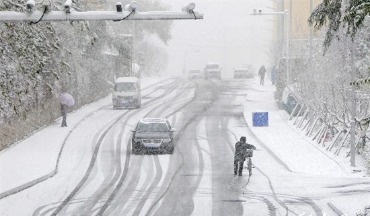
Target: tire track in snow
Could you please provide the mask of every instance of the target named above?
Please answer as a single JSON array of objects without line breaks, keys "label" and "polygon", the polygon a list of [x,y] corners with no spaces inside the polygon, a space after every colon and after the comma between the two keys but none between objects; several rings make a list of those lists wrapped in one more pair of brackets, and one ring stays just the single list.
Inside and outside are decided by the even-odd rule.
[{"label": "tire track in snow", "polygon": [[[160,202],[168,193],[175,179],[178,175],[184,164],[184,155],[180,148],[177,148],[177,152],[179,153],[180,159],[179,165],[172,175],[168,177],[169,179],[168,185],[165,188],[162,194],[158,196],[154,202],[151,205],[145,215],[150,215]],[[210,107],[214,102],[216,96],[213,91],[210,101],[206,104],[203,104],[201,109],[198,113],[194,113],[194,114],[191,118],[186,121],[184,125],[180,130],[179,134],[174,138],[177,144],[179,140],[183,135],[191,123],[195,121],[199,118],[199,116],[205,113]],[[200,96],[198,90],[197,91],[196,89],[194,98],[185,106],[183,108],[198,100]],[[198,84],[196,88],[198,89]],[[212,80],[211,83],[213,84]],[[172,115],[172,112],[171,114],[168,115]]]},{"label": "tire track in snow", "polygon": [[[121,164],[121,158],[120,156],[121,152],[121,148],[122,138],[125,131],[125,128],[121,128],[116,147],[117,148],[115,152],[116,152],[117,157],[116,158],[116,162],[117,166],[114,178],[111,179],[109,184],[107,184],[102,190],[100,187],[99,191],[101,191],[100,194],[92,196],[95,203],[96,203],[99,198],[105,193],[107,193],[108,189],[112,188],[117,181],[117,180],[120,176],[122,171]],[[164,105],[160,104],[147,113],[145,116],[153,112],[160,107]],[[125,121],[121,124],[126,125],[130,119],[130,116],[129,118],[125,120]],[[165,100],[167,101],[171,101],[173,98],[169,99]],[[91,206],[90,209],[95,205],[89,205]],[[173,97],[175,98],[179,96],[177,95]],[[75,211],[78,212],[82,212],[79,210]],[[85,206],[85,208],[87,207],[88,209],[88,206]],[[104,183],[100,184],[103,185],[103,184]],[[184,85],[186,84],[181,84]]]},{"label": "tire track in snow", "polygon": [[[100,137],[96,146],[94,150],[93,155],[91,159],[90,164],[84,176],[78,184],[68,196],[61,203],[52,214],[53,215],[57,215],[72,199],[82,187],[86,182],[88,178],[95,163],[96,159],[98,153],[103,140],[106,135],[111,128],[116,124],[124,117],[129,113],[131,117],[132,116],[137,113],[135,112],[139,112],[142,110],[130,110],[127,112],[122,114],[105,130],[104,131]],[[149,106],[150,102],[154,101],[157,99],[155,98],[153,99],[143,103],[144,107]],[[179,81],[177,81],[172,84],[171,82],[171,86],[172,88],[176,88],[177,82]],[[167,91],[160,96],[159,97],[166,95]],[[126,162],[124,163],[128,163],[127,158],[127,154],[126,156]],[[111,201],[112,200],[108,198],[107,202]],[[128,152],[128,158],[130,157]]]},{"label": "tire track in snow", "polygon": [[163,171],[160,164],[158,156],[154,157],[153,158],[155,163],[156,171],[156,175],[154,180],[147,190],[146,190],[144,195],[141,197],[140,201],[136,207],[133,213],[133,215],[139,215],[144,205],[147,201],[152,192],[157,185],[160,181],[162,177]]},{"label": "tire track in snow", "polygon": [[[40,183],[45,181],[50,178],[54,177],[58,172],[59,163],[62,152],[67,141],[74,130],[84,121],[95,113],[110,106],[111,105],[106,105],[104,106],[99,108],[87,114],[79,121],[76,124],[68,133],[66,137],[64,139],[61,145],[58,155],[56,164],[54,170],[36,179],[9,190],[1,193],[0,195],[0,199],[13,195],[32,187]],[[161,81],[154,84],[152,85],[158,85],[172,79],[167,79]],[[160,89],[158,88],[143,97],[145,97],[149,95],[158,90]],[[145,90],[149,88],[151,88],[154,86],[149,86],[145,88],[142,89]],[[178,80],[175,80],[171,82],[175,82]]]},{"label": "tire track in snow", "polygon": [[[98,215],[102,215],[104,212],[108,207],[110,203],[116,195],[122,186],[124,179],[120,178],[119,182],[113,191],[108,200],[104,205],[100,211],[99,210]],[[168,102],[166,103],[162,103],[155,107],[149,112],[145,115],[145,117],[149,116],[149,115],[160,107],[165,106],[163,107],[167,107],[167,103],[174,101],[172,100],[180,97],[178,97],[179,95],[177,93],[176,95],[172,97],[172,99],[166,101]],[[131,146],[129,141],[128,144],[128,148],[126,158],[128,157],[129,159],[131,151]],[[168,90],[163,95],[163,96],[167,94],[168,92],[172,92],[173,90],[172,88]],[[126,177],[128,171],[128,167],[125,173],[125,170],[124,172]],[[175,86],[174,89],[178,88],[178,86]],[[186,85],[188,82],[184,84],[181,85]],[[181,93],[185,92],[183,91],[179,92]],[[156,167],[159,169],[160,169],[160,167]],[[161,96],[157,97],[160,98],[161,98]],[[158,164],[159,166],[161,165],[159,164]],[[183,108],[178,108],[181,109]],[[126,164],[125,167],[126,169]],[[157,155],[156,157],[158,157]]]}]

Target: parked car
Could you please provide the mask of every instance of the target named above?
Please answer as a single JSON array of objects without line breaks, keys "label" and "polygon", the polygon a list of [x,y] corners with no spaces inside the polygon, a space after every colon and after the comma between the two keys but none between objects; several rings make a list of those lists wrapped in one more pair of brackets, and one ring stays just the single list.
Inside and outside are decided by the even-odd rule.
[{"label": "parked car", "polygon": [[201,74],[201,70],[190,70],[188,73],[188,78],[191,79],[202,79],[203,77],[202,72]]},{"label": "parked car", "polygon": [[234,79],[245,79],[252,78],[254,77],[254,73],[252,65],[239,65],[234,68]]},{"label": "parked car", "polygon": [[174,146],[173,137],[175,129],[171,127],[171,126],[167,119],[163,118],[142,118],[137,124],[135,128],[132,132],[133,132],[132,137],[132,150],[133,154],[137,154],[144,153],[149,151],[162,152],[164,151],[170,154],[172,154],[174,150]]}]

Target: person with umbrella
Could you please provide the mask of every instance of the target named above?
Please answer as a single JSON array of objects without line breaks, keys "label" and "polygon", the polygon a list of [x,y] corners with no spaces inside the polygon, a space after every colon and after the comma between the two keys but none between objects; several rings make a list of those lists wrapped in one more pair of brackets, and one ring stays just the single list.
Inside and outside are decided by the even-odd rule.
[{"label": "person with umbrella", "polygon": [[66,104],[62,104],[61,102],[61,111],[63,119],[62,118],[62,123],[61,127],[67,127],[66,119],[67,115],[68,106]]},{"label": "person with umbrella", "polygon": [[73,106],[75,101],[74,100],[73,96],[67,93],[62,93],[60,96],[61,112],[63,119],[62,118],[62,123],[61,127],[67,127],[67,123],[66,121],[68,108],[69,106]]}]

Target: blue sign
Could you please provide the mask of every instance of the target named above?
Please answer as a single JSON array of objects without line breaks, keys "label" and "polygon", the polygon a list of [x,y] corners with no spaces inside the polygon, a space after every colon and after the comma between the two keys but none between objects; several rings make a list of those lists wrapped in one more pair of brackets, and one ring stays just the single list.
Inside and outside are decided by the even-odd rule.
[{"label": "blue sign", "polygon": [[254,112],[252,113],[253,125],[255,127],[267,127],[269,126],[268,119],[268,112]]}]

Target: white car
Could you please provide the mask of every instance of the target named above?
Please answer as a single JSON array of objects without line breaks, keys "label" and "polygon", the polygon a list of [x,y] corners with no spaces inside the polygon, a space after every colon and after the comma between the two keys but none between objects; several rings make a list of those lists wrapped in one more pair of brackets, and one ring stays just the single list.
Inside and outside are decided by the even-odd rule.
[{"label": "white car", "polygon": [[115,80],[114,85],[113,91],[112,98],[113,109],[124,108],[140,108],[141,104],[141,94],[140,81],[138,78],[134,77],[120,77]]},{"label": "white car", "polygon": [[234,79],[243,79],[254,78],[254,74],[253,67],[250,65],[238,65],[238,66],[234,68]]},{"label": "white car", "polygon": [[204,79],[211,79],[209,78],[216,79],[221,79],[221,67],[219,63],[213,62],[208,62],[205,67],[204,70]]}]

